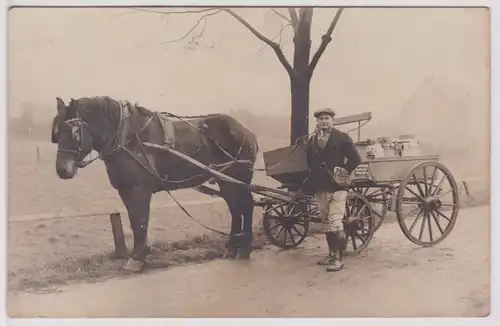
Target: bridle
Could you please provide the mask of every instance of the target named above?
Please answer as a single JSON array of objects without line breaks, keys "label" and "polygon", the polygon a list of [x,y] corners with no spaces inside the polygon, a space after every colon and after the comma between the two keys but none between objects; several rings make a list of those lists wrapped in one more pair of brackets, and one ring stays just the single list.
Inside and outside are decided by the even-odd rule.
[{"label": "bridle", "polygon": [[[98,159],[105,160],[106,157],[116,152],[124,146],[126,145],[127,141],[128,125],[129,127],[131,114],[127,103],[119,102],[118,103],[120,111],[118,122],[118,126],[115,132],[111,138],[95,158],[85,161],[84,159],[89,155],[93,148],[94,142],[92,135],[93,134],[89,125],[82,117],[79,111],[79,108],[76,109],[76,117],[63,122],[71,128],[71,133],[75,139],[75,134],[78,135],[78,139],[74,140],[78,142],[78,149],[72,149],[58,148],[58,152],[62,152],[74,154],[76,157],[76,166],[79,168],[83,168]],[[83,145],[86,144],[84,129],[87,131],[87,135],[92,138],[92,142],[87,142],[93,144],[87,148],[83,148]],[[145,128],[150,121],[144,126],[141,130]]]},{"label": "bridle", "polygon": [[58,148],[57,153],[70,153],[76,155],[76,167],[82,167],[87,165],[83,161],[86,156],[91,152],[91,148],[85,148],[83,147],[87,140],[85,137],[84,128],[85,128],[89,134],[90,132],[88,125],[84,120],[78,117],[64,121],[65,125],[70,128],[73,139],[78,145],[76,149],[62,148]]}]

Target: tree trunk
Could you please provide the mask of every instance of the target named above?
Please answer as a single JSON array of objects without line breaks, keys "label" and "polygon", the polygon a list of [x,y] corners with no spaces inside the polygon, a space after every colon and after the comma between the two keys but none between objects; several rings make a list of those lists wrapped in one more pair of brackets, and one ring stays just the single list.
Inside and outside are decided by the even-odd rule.
[{"label": "tree trunk", "polygon": [[291,136],[290,141],[293,145],[298,139],[302,137],[302,140],[307,140],[308,131],[309,119],[309,104],[310,82],[308,75],[297,75],[291,79]]},{"label": "tree trunk", "polygon": [[309,100],[310,80],[309,61],[311,46],[311,25],[313,12],[313,8],[305,8],[300,11],[299,20],[294,39],[294,54],[293,69],[294,73],[290,76],[291,82],[291,136],[290,141],[292,145],[301,137],[305,138],[308,134],[309,116]]}]

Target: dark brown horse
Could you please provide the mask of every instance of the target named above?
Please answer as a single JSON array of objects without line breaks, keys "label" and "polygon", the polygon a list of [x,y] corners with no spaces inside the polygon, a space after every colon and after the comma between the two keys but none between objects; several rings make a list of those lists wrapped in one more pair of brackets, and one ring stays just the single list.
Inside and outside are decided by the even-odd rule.
[{"label": "dark brown horse", "polygon": [[[213,177],[207,172],[169,153],[144,146],[146,142],[170,147],[208,166],[224,169],[223,173],[247,184],[251,183],[258,146],[255,136],[232,117],[222,114],[216,114],[184,119],[165,119],[166,115],[151,111],[138,105],[114,100],[108,97],[93,97],[89,98],[71,99],[67,106],[62,99],[57,98],[57,115],[53,118],[52,142],[58,144],[56,167],[57,174],[63,179],[70,179],[74,177],[78,168],[83,168],[88,162],[83,161],[93,149],[98,152],[106,167],[110,183],[117,191],[127,209],[134,238],[134,248],[125,269],[137,272],[141,270],[150,249],[146,244],[149,218],[151,197],[155,192],[197,187]],[[217,180],[221,197],[226,201],[231,215],[231,228],[225,257],[246,259],[250,257],[252,237],[252,218],[254,206],[252,194],[248,188],[225,181]]]}]

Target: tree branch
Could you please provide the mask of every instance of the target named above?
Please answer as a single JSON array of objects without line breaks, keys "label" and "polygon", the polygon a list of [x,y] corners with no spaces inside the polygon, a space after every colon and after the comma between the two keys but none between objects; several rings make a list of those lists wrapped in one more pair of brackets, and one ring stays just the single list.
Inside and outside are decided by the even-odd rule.
[{"label": "tree branch", "polygon": [[314,55],[309,65],[309,73],[311,77],[317,64],[320,58],[326,49],[326,48],[331,41],[332,40],[331,36],[336,26],[342,12],[344,8],[339,8],[336,13],[331,24],[328,29],[326,33],[322,37],[322,41],[317,51]]},{"label": "tree branch", "polygon": [[162,15],[162,18],[166,17],[166,16],[178,14],[178,15],[183,14],[202,13],[212,11],[221,10],[218,8],[206,8],[198,10],[176,11],[166,11],[149,9],[141,8],[130,8],[129,11],[128,11],[113,15],[110,17],[114,18],[122,16],[129,14],[133,14],[138,12],[142,12],[151,13]]},{"label": "tree branch", "polygon": [[[280,37],[278,44],[280,47],[286,43],[288,42],[283,43],[281,42],[282,40],[282,35],[285,29],[288,27],[292,26],[292,24],[290,23],[285,25],[282,24],[282,26],[280,30],[272,39],[272,41],[275,41],[277,37]],[[264,50],[268,45],[266,44],[265,43],[264,47],[259,50],[259,52]]]},{"label": "tree branch", "polygon": [[117,14],[112,16],[113,18],[129,14],[140,12],[152,13],[161,15],[162,20],[170,15],[196,14],[203,13],[207,14],[202,15],[193,27],[183,36],[178,39],[164,42],[160,43],[162,44],[173,43],[182,41],[191,35],[195,29],[199,26],[203,20],[204,24],[201,32],[194,36],[190,43],[193,42],[194,39],[199,38],[203,35],[206,25],[207,20],[205,19],[208,17],[220,13],[222,10],[218,8],[210,8],[205,8],[197,10],[170,11],[167,11],[142,8],[130,8],[129,11]]},{"label": "tree branch", "polygon": [[[183,40],[189,36],[200,24],[203,20],[204,21],[206,25],[206,19],[207,17],[215,15],[221,12],[223,10],[216,10],[218,11],[211,12],[201,16],[196,23],[185,35],[178,39],[164,42],[161,43],[163,44],[179,42]],[[196,37],[200,37],[203,32],[202,30],[202,32]],[[204,24],[203,30],[205,29],[205,25]]]},{"label": "tree branch", "polygon": [[277,11],[276,9],[272,8],[271,9],[275,14],[279,16],[285,20],[289,23],[292,23],[292,21],[288,18],[282,14]]},{"label": "tree branch", "polygon": [[225,11],[236,19],[255,35],[258,39],[262,41],[271,47],[275,52],[279,60],[285,68],[291,78],[295,73],[289,62],[287,60],[278,44],[270,40],[264,36],[259,32],[244,19],[233,11],[227,8],[228,9],[222,9]]}]

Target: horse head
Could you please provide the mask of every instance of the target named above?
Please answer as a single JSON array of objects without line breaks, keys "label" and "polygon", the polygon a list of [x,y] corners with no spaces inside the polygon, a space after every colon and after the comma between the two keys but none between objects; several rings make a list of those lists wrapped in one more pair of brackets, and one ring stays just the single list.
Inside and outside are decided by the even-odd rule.
[{"label": "horse head", "polygon": [[89,98],[71,99],[67,106],[62,99],[57,98],[57,113],[53,120],[52,129],[52,142],[58,144],[58,148],[56,164],[56,169],[59,176],[63,179],[70,179],[74,177],[78,169],[87,165],[83,160],[88,156],[92,150],[96,150],[102,157],[113,151],[116,147],[120,135],[123,130],[122,125],[123,107],[119,102],[107,97],[93,97]]},{"label": "horse head", "polygon": [[89,127],[89,123],[83,119],[80,113],[80,109],[78,100],[71,99],[67,107],[62,99],[57,98],[57,113],[53,120],[51,141],[58,144],[56,164],[56,171],[60,178],[65,179],[70,179],[74,177],[79,167],[82,166],[83,159],[94,149],[94,141],[92,133]]}]

